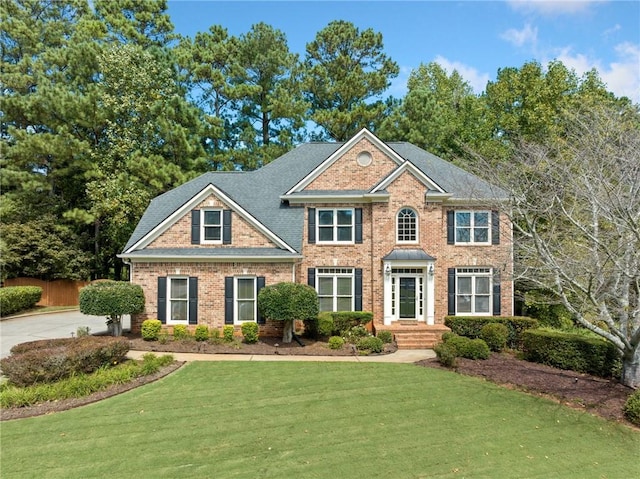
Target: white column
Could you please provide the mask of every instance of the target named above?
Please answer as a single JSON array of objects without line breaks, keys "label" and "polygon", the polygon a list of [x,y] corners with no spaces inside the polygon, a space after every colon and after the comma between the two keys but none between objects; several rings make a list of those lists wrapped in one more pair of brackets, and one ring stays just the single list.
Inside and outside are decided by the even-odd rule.
[{"label": "white column", "polygon": [[426,318],[426,325],[435,325],[435,266],[433,262],[429,262],[427,266],[426,283],[426,312],[425,310]]},{"label": "white column", "polygon": [[[391,267],[390,263],[386,262],[383,265],[383,285],[384,293],[383,291],[384,305],[384,325],[391,325],[392,318],[391,299]],[[389,274],[386,273],[389,271]]]}]

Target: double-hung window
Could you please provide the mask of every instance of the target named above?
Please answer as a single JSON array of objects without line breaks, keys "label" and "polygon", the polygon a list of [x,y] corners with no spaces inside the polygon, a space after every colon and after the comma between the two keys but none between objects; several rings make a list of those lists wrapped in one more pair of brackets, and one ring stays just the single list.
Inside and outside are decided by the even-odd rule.
[{"label": "double-hung window", "polygon": [[354,311],[354,272],[353,268],[318,268],[316,274],[316,288],[318,293],[319,307],[320,311]]},{"label": "double-hung window", "polygon": [[354,243],[354,209],[317,209],[317,234],[318,242],[333,243]]},{"label": "double-hung window", "polygon": [[208,210],[201,210],[202,217],[201,226],[202,231],[201,234],[204,243],[222,243],[222,210],[218,209]]},{"label": "double-hung window", "polygon": [[472,315],[476,315],[491,314],[491,294],[492,268],[475,268],[456,268],[456,314],[461,315],[467,314]]},{"label": "double-hung window", "polygon": [[170,277],[168,280],[168,309],[169,316],[167,321],[171,324],[187,324],[189,315],[188,314],[189,303],[188,298],[188,277]]},{"label": "double-hung window", "polygon": [[234,288],[235,294],[235,317],[237,322],[256,321],[257,315],[256,288],[256,277],[238,277],[234,279],[236,283]]},{"label": "double-hung window", "polygon": [[455,244],[490,244],[490,220],[491,216],[489,211],[455,211]]},{"label": "double-hung window", "polygon": [[417,243],[417,214],[412,208],[402,208],[397,215],[397,226],[396,230],[397,232],[396,239],[398,243]]}]

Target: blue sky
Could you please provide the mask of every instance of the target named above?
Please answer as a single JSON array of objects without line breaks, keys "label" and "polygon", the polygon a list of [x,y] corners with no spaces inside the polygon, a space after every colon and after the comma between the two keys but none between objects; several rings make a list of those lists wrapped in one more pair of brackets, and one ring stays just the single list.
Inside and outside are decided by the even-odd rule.
[{"label": "blue sky", "polygon": [[168,12],[178,34],[193,36],[200,31],[207,31],[211,25],[223,25],[232,36],[246,34],[255,23],[264,22],[284,32],[290,49],[304,57],[306,44],[314,39],[317,32],[334,20],[347,20],[362,30],[370,28],[383,34],[384,50],[402,69],[387,93],[397,96],[405,95],[408,75],[422,63],[437,62],[450,72],[456,68],[478,94],[485,89],[487,81],[494,80],[499,68],[520,67],[527,61],[536,60],[545,65],[556,58],[580,74],[595,67],[610,90],[619,96],[625,95],[640,103],[640,1],[525,0],[507,1],[275,1],[169,0]]}]

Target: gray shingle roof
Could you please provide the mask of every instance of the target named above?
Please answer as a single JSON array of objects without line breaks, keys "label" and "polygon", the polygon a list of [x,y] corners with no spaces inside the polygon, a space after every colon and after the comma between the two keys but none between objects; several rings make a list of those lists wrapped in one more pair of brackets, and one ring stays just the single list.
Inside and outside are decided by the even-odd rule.
[{"label": "gray shingle roof", "polygon": [[[128,250],[155,229],[160,223],[187,203],[211,183],[242,207],[258,221],[298,252],[302,249],[302,230],[304,222],[304,208],[283,204],[280,197],[288,191],[341,147],[343,143],[308,143],[299,146],[258,170],[249,172],[208,172],[153,199],[150,203],[124,249]],[[402,158],[411,162],[454,198],[490,199],[507,195],[474,175],[407,142],[387,143]]]}]

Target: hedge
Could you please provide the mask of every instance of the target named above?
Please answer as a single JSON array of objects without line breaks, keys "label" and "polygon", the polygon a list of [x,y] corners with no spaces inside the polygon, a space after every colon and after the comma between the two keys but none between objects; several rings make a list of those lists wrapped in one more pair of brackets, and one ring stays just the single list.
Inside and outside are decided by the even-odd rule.
[{"label": "hedge", "polygon": [[456,334],[474,339],[481,337],[482,328],[486,325],[492,323],[497,323],[504,324],[508,329],[507,346],[512,349],[520,349],[522,342],[522,335],[524,331],[531,329],[535,329],[539,327],[539,322],[535,319],[526,317],[476,316],[445,316],[445,325],[451,329]]},{"label": "hedge", "polygon": [[22,346],[12,348],[12,354],[0,361],[0,367],[11,383],[17,386],[23,387],[38,383],[44,383],[53,382],[70,376],[77,373],[90,373],[104,366],[113,365],[124,360],[129,349],[129,340],[122,338],[86,336],[78,338],[67,338],[55,340],[35,341]]},{"label": "hedge", "polygon": [[304,320],[305,329],[305,333],[308,337],[316,339],[319,337],[338,336],[345,336],[353,327],[366,325],[373,320],[373,313],[364,311],[345,311],[333,312],[325,311],[319,313],[317,319]]},{"label": "hedge", "polygon": [[524,359],[562,369],[591,374],[605,378],[615,376],[620,367],[620,353],[613,344],[603,339],[588,337],[581,335],[558,331],[540,329],[525,331],[522,336]]},{"label": "hedge", "polygon": [[42,295],[42,288],[35,286],[16,286],[12,287],[4,287],[0,288],[0,315],[5,316],[33,308],[40,300]]}]

